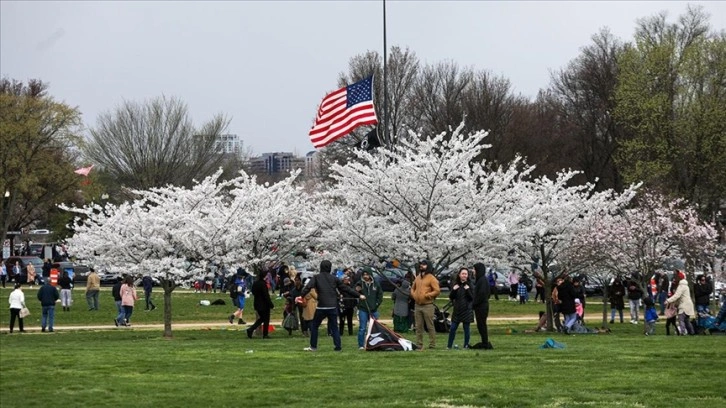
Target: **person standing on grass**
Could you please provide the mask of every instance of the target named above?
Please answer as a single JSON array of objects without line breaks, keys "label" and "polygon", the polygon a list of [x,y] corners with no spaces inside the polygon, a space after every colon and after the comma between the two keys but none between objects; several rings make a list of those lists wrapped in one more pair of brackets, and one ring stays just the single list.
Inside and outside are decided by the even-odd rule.
[{"label": "person standing on grass", "polygon": [[699,276],[697,281],[694,287],[694,292],[696,309],[696,313],[701,314],[710,314],[710,310],[709,305],[710,301],[710,297],[713,292],[713,283],[709,280],[705,274]]},{"label": "person standing on grass", "polygon": [[0,258],[0,281],[2,284],[2,288],[6,288],[7,274],[7,268],[5,264],[4,258]]},{"label": "person standing on grass", "polygon": [[150,311],[157,309],[152,300],[153,280],[149,275],[145,275],[142,279],[142,284],[144,292],[145,298],[146,306],[145,310]]},{"label": "person standing on grass", "polygon": [[629,301],[630,312],[631,318],[631,324],[638,324],[639,316],[639,312],[640,302],[643,296],[643,292],[640,287],[637,281],[633,276],[627,283],[627,294]]},{"label": "person standing on grass", "polygon": [[490,297],[492,293],[497,301],[499,300],[497,285],[496,287],[496,285],[498,276],[497,272],[494,271],[494,268],[490,268],[488,274],[487,273],[487,278],[489,285],[489,287]]},{"label": "person standing on grass", "polygon": [[64,271],[62,275],[58,281],[58,285],[61,289],[60,292],[61,304],[63,308],[63,311],[70,311],[70,307],[72,302],[72,297],[71,293],[72,285],[72,281],[67,271]]},{"label": "person standing on grass", "polygon": [[48,281],[38,290],[37,297],[41,304],[42,308],[41,331],[46,333],[46,327],[49,333],[54,331],[54,314],[56,301],[59,299],[59,294],[57,289]]},{"label": "person standing on grass", "polygon": [[488,337],[488,331],[487,322],[489,310],[490,285],[487,278],[485,278],[486,266],[482,263],[477,263],[474,265],[475,275],[475,280],[473,294],[472,308],[474,312],[478,331],[481,339],[480,343],[475,344],[473,348],[482,349],[493,349]]},{"label": "person standing on grass", "polygon": [[303,349],[306,351],[316,351],[318,346],[318,330],[320,325],[326,317],[328,321],[328,328],[333,339],[334,347],[335,351],[342,351],[341,340],[338,325],[338,291],[344,296],[357,297],[361,300],[365,300],[366,296],[343,284],[331,271],[332,265],[329,260],[323,260],[320,264],[320,270],[319,274],[312,276],[307,284],[303,289],[300,297],[294,300],[299,304],[305,296],[313,289],[317,290],[318,300],[317,306],[312,324],[310,336],[310,347]]},{"label": "person standing on grass", "polygon": [[299,303],[296,297],[295,302],[303,307],[301,326],[303,336],[308,337],[310,336],[310,332],[317,308],[317,301],[318,297],[315,288],[312,288],[308,294],[304,296],[302,294],[302,290],[309,282],[310,278],[307,278],[303,284],[303,287],[300,291],[300,299]]},{"label": "person standing on grass", "polygon": [[568,275],[558,278],[559,283],[557,288],[558,298],[560,302],[560,312],[564,317],[563,330],[566,334],[570,332],[577,321],[576,304],[575,300],[577,296],[576,291]]},{"label": "person standing on grass", "polygon": [[676,271],[675,275],[677,280],[676,283],[676,288],[673,295],[666,300],[666,305],[673,304],[677,306],[678,312],[678,322],[679,332],[683,335],[693,335],[695,332],[690,319],[695,316],[694,309],[686,276],[682,271]]},{"label": "person standing on grass", "polygon": [[409,305],[410,295],[410,284],[407,279],[403,279],[400,284],[400,286],[395,288],[391,296],[394,302],[393,313],[393,317],[394,331],[398,333],[406,333],[410,330],[411,324],[409,317],[410,311]]},{"label": "person standing on grass", "polygon": [[123,284],[124,278],[118,277],[116,282],[112,288],[112,296],[116,305],[117,309],[117,315],[114,321],[115,326],[125,325],[124,320],[125,313],[122,305],[121,290]]},{"label": "person standing on grass", "polygon": [[135,301],[139,299],[134,286],[134,281],[131,276],[127,276],[124,283],[121,287],[120,291],[121,299],[121,304],[124,310],[124,326],[131,326],[130,321],[131,316],[133,312]]},{"label": "person standing on grass", "polygon": [[379,283],[372,278],[370,269],[365,268],[362,273],[361,279],[356,285],[355,290],[359,293],[365,296],[365,301],[360,302],[358,306],[359,323],[358,338],[358,345],[360,350],[365,349],[364,344],[368,323],[370,318],[379,319],[379,314],[378,310],[383,300],[383,291]]},{"label": "person standing on grass", "polygon": [[518,292],[519,279],[518,275],[514,269],[512,269],[509,273],[508,278],[508,282],[510,286],[510,295],[509,293],[510,300],[516,300]]},{"label": "person standing on grass", "polygon": [[87,278],[86,291],[86,298],[88,306],[88,311],[95,311],[99,310],[100,277],[96,272],[94,268],[90,268],[90,272]]},{"label": "person standing on grass", "polygon": [[[341,294],[339,304],[340,310],[339,312],[340,316],[339,323],[341,335],[345,332],[345,326],[347,321],[349,335],[353,335],[353,318],[358,301],[357,298],[352,298]],[[347,286],[352,288],[351,277],[349,274],[345,274],[342,279],[343,283]],[[301,293],[302,287],[301,284],[300,291],[294,296],[297,297]],[[296,283],[300,279],[296,277]]]},{"label": "person standing on grass", "polygon": [[584,325],[584,317],[586,302],[586,295],[584,286],[581,278],[582,277],[578,276],[573,278],[572,282],[575,289],[576,299],[579,299],[582,308],[582,312],[580,318],[580,319]]},{"label": "person standing on grass", "polygon": [[611,315],[610,324],[614,324],[615,319],[616,311],[619,313],[620,323],[624,323],[623,314],[624,305],[625,287],[620,277],[621,276],[616,276],[608,289],[608,294],[609,302],[611,306]]},{"label": "person standing on grass", "polygon": [[262,325],[263,331],[263,339],[267,339],[269,338],[268,334],[271,310],[274,308],[274,303],[272,302],[265,278],[269,272],[265,271],[259,271],[256,279],[251,288],[252,296],[254,296],[254,301],[253,306],[258,316],[255,322],[246,331],[247,337],[251,339],[255,330]]},{"label": "person standing on grass", "polygon": [[19,329],[21,333],[25,332],[24,327],[24,321],[23,317],[20,317],[20,313],[21,309],[25,307],[25,297],[23,292],[21,288],[21,282],[15,282],[14,289],[9,296],[8,301],[9,301],[10,317],[9,333],[13,333],[16,317],[18,321]]},{"label": "person standing on grass", "polygon": [[423,345],[423,332],[428,329],[429,341],[429,348],[435,348],[436,340],[436,333],[434,323],[434,314],[435,312],[434,303],[440,292],[439,282],[435,275],[431,262],[425,259],[419,262],[417,275],[412,286],[411,295],[415,303],[414,313],[416,329],[416,342],[419,350],[424,350]]},{"label": "person standing on grass", "polygon": [[467,268],[460,268],[459,272],[454,278],[449,296],[449,298],[453,305],[453,312],[451,318],[451,325],[448,338],[448,343],[447,348],[451,349],[453,345],[458,327],[461,322],[464,333],[464,349],[469,349],[470,333],[470,325],[474,320],[474,316],[472,307],[473,301],[473,287],[469,280],[469,272]]}]

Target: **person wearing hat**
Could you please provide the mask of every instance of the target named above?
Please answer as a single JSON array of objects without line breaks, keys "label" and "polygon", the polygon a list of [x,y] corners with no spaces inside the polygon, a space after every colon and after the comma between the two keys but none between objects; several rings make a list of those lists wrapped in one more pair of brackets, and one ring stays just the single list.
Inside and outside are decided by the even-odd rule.
[{"label": "person wearing hat", "polygon": [[691,297],[686,275],[681,271],[676,271],[675,278],[677,279],[675,292],[665,301],[666,305],[673,304],[677,306],[678,316],[678,324],[679,330],[682,335],[693,335],[695,332],[690,319],[695,315],[694,310],[694,306]]},{"label": "person wearing hat", "polygon": [[416,342],[419,349],[424,351],[423,342],[423,334],[426,328],[429,335],[429,348],[435,348],[436,342],[436,333],[434,323],[434,314],[435,312],[434,303],[440,292],[439,282],[435,275],[430,261],[426,260],[420,260],[418,267],[418,272],[413,283],[411,291],[411,296],[415,302],[414,314],[416,329]]},{"label": "person wearing hat", "polygon": [[379,319],[379,314],[378,309],[383,300],[383,291],[379,283],[373,279],[370,268],[366,267],[362,272],[361,279],[356,285],[355,289],[359,293],[363,294],[366,298],[358,306],[359,323],[358,338],[358,344],[360,350],[365,349],[364,344],[368,323],[370,318]]}]

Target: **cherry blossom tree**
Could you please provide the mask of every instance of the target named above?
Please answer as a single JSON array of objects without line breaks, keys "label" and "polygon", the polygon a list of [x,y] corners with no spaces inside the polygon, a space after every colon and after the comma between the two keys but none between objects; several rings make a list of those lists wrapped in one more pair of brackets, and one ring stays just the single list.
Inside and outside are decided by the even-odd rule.
[{"label": "cherry blossom tree", "polygon": [[463,134],[463,124],[457,128],[428,138],[417,135],[401,141],[393,150],[380,149],[374,153],[357,151],[359,160],[332,166],[332,177],[336,182],[317,196],[317,221],[324,231],[318,243],[329,251],[329,256],[345,264],[360,262],[372,264],[381,259],[397,258],[404,260],[430,259],[438,271],[451,265],[476,261],[492,248],[497,232],[503,229],[506,207],[505,202],[509,197],[513,182],[529,170],[518,170],[519,162],[493,170],[475,159],[487,145],[482,144],[487,132]]},{"label": "cherry blossom tree", "polygon": [[[572,245],[568,259],[589,262],[596,270],[609,271],[609,277],[616,275],[631,275],[636,277],[644,294],[650,278],[656,271],[660,271],[669,259],[681,258],[686,260],[686,274],[692,278],[695,268],[704,268],[712,259],[715,253],[717,233],[713,225],[701,220],[694,208],[681,199],[670,200],[660,195],[645,191],[635,199],[632,206],[618,213],[608,214],[592,219],[590,223],[582,225],[577,242]],[[603,282],[605,290],[604,303],[607,298],[607,284]],[[607,320],[605,307],[603,321]]]},{"label": "cherry blossom tree", "polygon": [[242,264],[256,271],[269,261],[278,260],[280,256],[307,241],[307,235],[316,235],[317,228],[306,223],[309,206],[294,185],[297,172],[276,185],[257,185],[255,178],[242,173],[238,178],[220,182],[221,170],[190,188],[172,186],[132,192],[138,199],[116,206],[109,204],[103,207],[94,205],[79,209],[67,208],[82,215],[76,219],[74,226],[76,233],[69,241],[69,247],[81,258],[99,265],[108,265],[110,270],[134,275],[147,274],[160,280],[164,293],[164,336],[171,337],[171,293],[179,285],[185,285],[203,277],[209,263]]},{"label": "cherry blossom tree", "polygon": [[[548,311],[547,329],[552,331],[552,304],[551,299],[553,266],[568,266],[563,255],[567,253],[572,244],[578,240],[581,228],[595,219],[618,212],[627,205],[634,195],[639,185],[632,186],[620,194],[610,190],[596,192],[594,183],[579,185],[571,185],[572,179],[579,173],[574,171],[562,171],[553,179],[543,177],[530,181],[522,182],[519,187],[522,191],[518,195],[519,199],[512,208],[512,216],[515,220],[516,227],[512,229],[510,239],[512,248],[509,254],[510,261],[514,264],[538,264],[545,284],[545,295]],[[577,269],[583,266],[570,264],[570,268]]]}]

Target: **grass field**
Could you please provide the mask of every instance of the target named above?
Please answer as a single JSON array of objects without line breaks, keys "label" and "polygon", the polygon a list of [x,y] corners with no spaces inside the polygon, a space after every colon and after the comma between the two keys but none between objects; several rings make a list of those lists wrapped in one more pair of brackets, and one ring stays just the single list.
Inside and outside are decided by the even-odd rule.
[{"label": "grass field", "polygon": [[[241,327],[224,323],[231,307],[198,307],[198,299],[217,297],[188,293],[174,292],[174,322],[210,322],[203,330],[175,330],[173,339],[163,339],[161,330],[117,329],[110,326],[113,315],[109,292],[102,293],[101,312],[88,312],[79,291],[74,309],[68,313],[58,312],[57,326],[109,324],[109,330],[60,330],[52,334],[31,333],[0,336],[0,407],[92,406],[97,407],[262,407],[303,406],[332,407],[577,407],[726,407],[726,336],[663,336],[663,324],[659,323],[657,336],[644,337],[641,326],[615,324],[611,334],[567,336],[554,333],[521,334],[533,323],[516,320],[491,321],[491,340],[495,347],[494,351],[445,350],[446,335],[438,334],[438,349],[421,352],[365,352],[357,350],[355,336],[343,336],[343,353],[334,353],[331,339],[323,335],[316,353],[301,351],[309,342],[298,333],[289,338],[282,329],[272,334],[271,340],[247,339]],[[491,316],[535,316],[540,305],[493,301]],[[159,308],[153,312],[136,311],[132,320],[137,324],[162,322]],[[564,350],[538,349],[549,336],[566,345]],[[25,290],[32,312],[39,310],[32,290]],[[3,330],[7,328],[8,311],[2,307],[0,318]],[[391,302],[386,302],[382,315],[389,313]],[[461,346],[464,334],[458,332],[457,343]],[[8,289],[0,292],[7,299]]]}]

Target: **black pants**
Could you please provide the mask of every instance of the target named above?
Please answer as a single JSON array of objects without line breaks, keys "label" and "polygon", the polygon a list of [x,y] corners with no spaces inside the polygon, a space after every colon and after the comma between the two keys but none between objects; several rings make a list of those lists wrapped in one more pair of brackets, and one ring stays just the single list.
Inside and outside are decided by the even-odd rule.
[{"label": "black pants", "polygon": [[511,284],[510,287],[510,298],[511,298],[515,299],[517,296],[517,292],[518,284]]},{"label": "black pants", "polygon": [[349,335],[353,335],[353,319],[355,308],[345,308],[340,311],[339,319],[340,333],[343,334],[345,330],[345,320],[348,324],[348,331]]},{"label": "black pants", "polygon": [[493,296],[494,294],[495,299],[499,301],[498,290],[496,286],[490,286],[490,298],[492,294]]},{"label": "black pants", "polygon": [[482,345],[486,346],[489,343],[488,336],[487,318],[488,318],[489,307],[488,303],[478,307],[474,310],[475,314],[477,329],[481,338]]},{"label": "black pants", "polygon": [[10,308],[10,324],[9,329],[10,333],[12,333],[14,328],[16,318],[17,318],[19,323],[18,325],[21,332],[24,331],[24,319],[19,316],[20,311],[21,309]]},{"label": "black pants", "polygon": [[545,302],[544,293],[544,288],[542,287],[535,286],[536,292],[536,294],[534,300],[536,303],[538,297],[543,304]]},{"label": "black pants", "polygon": [[268,309],[266,310],[256,310],[258,317],[252,326],[248,328],[249,332],[254,332],[261,324],[263,328],[263,337],[267,337],[269,328],[270,316],[270,310]]}]

